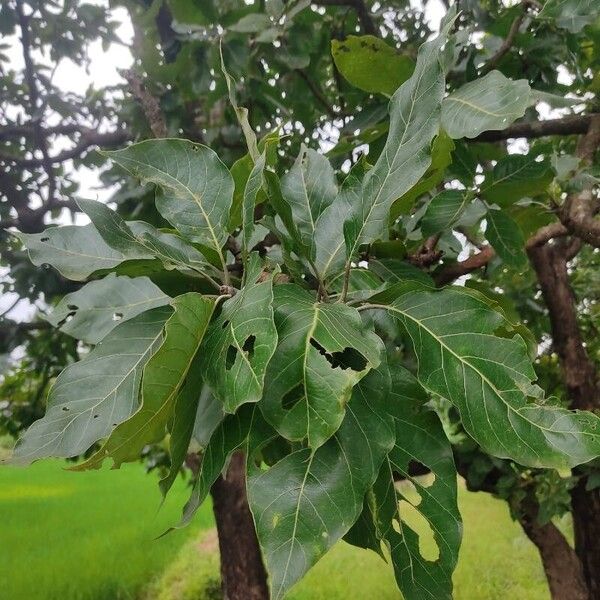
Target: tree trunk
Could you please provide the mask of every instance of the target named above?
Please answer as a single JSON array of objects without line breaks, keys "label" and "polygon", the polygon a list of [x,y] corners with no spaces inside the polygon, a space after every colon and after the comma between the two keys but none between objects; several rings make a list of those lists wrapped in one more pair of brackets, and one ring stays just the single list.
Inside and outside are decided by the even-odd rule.
[{"label": "tree trunk", "polygon": [[580,560],[565,538],[555,525],[551,522],[543,525],[539,525],[534,515],[527,515],[520,519],[521,526],[530,540],[535,544],[539,552],[548,583],[552,600],[591,600],[599,596],[589,595]]},{"label": "tree trunk", "polygon": [[245,481],[245,459],[243,454],[239,452],[233,455],[226,477],[220,477],[213,486],[211,492],[218,534],[220,554],[223,600],[268,600],[269,597],[266,572],[264,567],[251,513],[247,501]]},{"label": "tree trunk", "polygon": [[576,551],[583,568],[583,572],[592,600],[600,599],[600,490],[596,489],[588,491],[585,490],[586,477],[581,477],[578,483],[571,492],[571,499]]}]

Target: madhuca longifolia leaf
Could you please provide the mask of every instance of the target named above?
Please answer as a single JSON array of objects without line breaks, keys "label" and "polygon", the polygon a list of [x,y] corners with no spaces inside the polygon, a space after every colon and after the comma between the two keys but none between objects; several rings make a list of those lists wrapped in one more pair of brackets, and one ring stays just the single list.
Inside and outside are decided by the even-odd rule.
[{"label": "madhuca longifolia leaf", "polygon": [[281,435],[290,440],[307,440],[309,446],[314,449],[326,442],[340,426],[353,388],[369,371],[380,364],[383,348],[382,340],[364,325],[357,310],[342,303],[319,303],[314,296],[293,283],[275,286],[275,316],[280,342],[267,370],[267,385],[260,405],[265,417]]},{"label": "madhuca longifolia leaf", "polygon": [[270,579],[271,597],[278,600],[348,531],[361,512],[365,493],[375,480],[385,456],[392,447],[394,438],[392,420],[384,408],[388,401],[389,377],[387,367],[384,363],[379,369],[373,370],[355,386],[342,423],[333,438],[313,452],[306,447],[294,451],[266,470],[249,466],[248,497]]},{"label": "madhuca longifolia leaf", "polygon": [[[391,368],[392,384],[386,407],[394,421],[395,439],[393,448],[385,459],[375,484],[367,494],[361,516],[344,539],[355,545],[381,553],[381,542],[386,545],[394,570],[398,586],[406,600],[420,600],[424,598],[447,600],[452,599],[452,574],[457,563],[462,531],[462,525],[457,504],[457,475],[451,447],[437,415],[424,405],[429,398],[413,376],[400,365]],[[423,554],[418,534],[411,528],[412,516],[416,511],[425,518],[431,531],[435,547],[427,557]],[[410,473],[415,466],[431,472],[427,475],[417,478]]]},{"label": "madhuca longifolia leaf", "polygon": [[255,403],[261,399],[267,366],[277,345],[277,333],[273,317],[273,287],[272,276],[265,273],[263,282],[257,257],[254,253],[247,267],[247,283],[236,295],[222,303],[221,312],[208,329],[202,348],[207,383],[216,397],[220,399],[226,412],[233,413],[244,403]]},{"label": "madhuca longifolia leaf", "polygon": [[135,412],[139,403],[139,391],[143,368],[162,342],[164,325],[172,312],[170,307],[164,306],[147,311],[130,320],[119,325],[81,361],[68,366],[57,378],[49,393],[46,414],[28,429],[17,444],[13,457],[13,462],[26,464],[43,457],[72,457],[83,453],[94,443],[105,437],[117,426]]},{"label": "madhuca longifolia leaf", "polygon": [[144,182],[157,184],[156,203],[158,211],[187,239],[207,246],[220,253],[222,247],[228,236],[227,228],[234,187],[233,179],[229,171],[213,150],[203,145],[180,139],[159,139],[140,142],[124,149],[104,153],[111,159]]},{"label": "madhuca longifolia leaf", "polygon": [[531,399],[539,394],[534,384],[535,375],[524,340],[518,335],[512,338],[496,336],[496,331],[506,324],[504,317],[490,307],[485,300],[454,287],[436,291],[421,289],[410,283],[404,292],[396,288],[396,298],[387,305],[379,305],[400,325],[412,347],[418,363],[417,376],[421,384],[428,390],[451,401],[459,411],[464,428],[487,453],[503,458],[508,458],[527,466],[547,468],[565,468],[587,462],[600,455],[600,418],[591,412],[568,410],[547,404],[534,403]]},{"label": "madhuca longifolia leaf", "polygon": [[91,344],[96,344],[119,324],[133,318],[143,312],[169,303],[171,299],[166,295],[147,277],[131,278],[110,273],[105,278],[90,282],[79,290],[64,296],[51,313],[46,317],[49,322],[71,336]]},{"label": "madhuca longifolia leaf", "polygon": [[214,300],[193,292],[174,298],[171,303],[174,312],[165,323],[163,340],[160,346],[144,367],[141,391],[141,402],[138,410],[128,419],[115,428],[108,439],[99,450],[83,463],[77,466],[77,470],[99,468],[105,459],[111,457],[116,469],[124,462],[136,460],[140,455],[145,445],[162,440],[166,433],[167,426],[171,420],[177,399],[186,379],[190,377],[198,380],[199,367],[196,356],[210,321],[214,308]]},{"label": "madhuca longifolia leaf", "polygon": [[415,185],[431,165],[431,143],[440,130],[440,115],[445,83],[445,75],[443,61],[443,49],[455,16],[455,9],[450,9],[439,34],[434,40],[424,43],[419,49],[415,70],[412,76],[395,92],[390,101],[390,123],[388,137],[382,152],[374,166],[365,176],[359,200],[344,228],[348,256],[353,259],[360,245],[387,238],[389,212],[393,203]]}]

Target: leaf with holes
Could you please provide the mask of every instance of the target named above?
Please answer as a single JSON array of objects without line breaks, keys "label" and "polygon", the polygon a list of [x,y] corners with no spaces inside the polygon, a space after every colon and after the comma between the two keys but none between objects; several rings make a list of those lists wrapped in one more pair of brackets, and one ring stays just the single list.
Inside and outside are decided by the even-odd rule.
[{"label": "leaf with holes", "polygon": [[459,411],[464,428],[487,453],[503,458],[508,458],[527,466],[549,468],[565,468],[590,461],[600,454],[600,418],[591,412],[567,410],[547,404],[539,404],[533,401],[539,394],[539,389],[533,383],[535,376],[523,339],[517,335],[512,338],[494,335],[497,330],[508,325],[502,314],[490,308],[489,301],[453,287],[435,291],[420,289],[414,284],[407,284],[405,288],[396,287],[396,298],[388,305],[380,304],[400,325],[412,347],[418,362],[417,378],[426,389],[449,400]]},{"label": "leaf with holes", "polygon": [[100,468],[105,459],[112,458],[114,468],[118,468],[122,463],[138,459],[144,446],[160,441],[166,435],[166,428],[172,417],[177,397],[185,381],[188,376],[197,378],[198,366],[193,367],[195,358],[211,318],[214,307],[214,301],[193,292],[173,298],[171,305],[174,311],[165,324],[162,344],[144,367],[141,391],[141,403],[138,410],[128,419],[115,428],[103,446],[85,462],[77,466],[77,470]]},{"label": "leaf with holes", "polygon": [[41,457],[73,457],[85,452],[93,443],[105,437],[117,426],[133,414],[138,406],[138,397],[143,368],[153,354],[161,346],[164,325],[172,312],[172,308],[164,306],[150,310],[118,326],[82,360],[69,366],[59,375],[50,391],[45,416],[35,422],[23,435],[15,449],[13,459],[15,463],[29,463]]},{"label": "leaf with holes", "polygon": [[393,444],[393,424],[385,409],[389,387],[389,374],[386,366],[370,372],[355,388],[342,424],[332,439],[315,451],[305,448],[296,450],[265,471],[250,466],[248,481],[248,498],[268,572],[272,599],[278,600],[348,531],[360,514],[367,489],[373,484],[385,456]]},{"label": "leaf with holes", "polygon": [[353,387],[372,369],[379,365],[383,349],[381,340],[363,324],[356,309],[340,303],[319,303],[311,294],[292,284],[275,287],[275,317],[280,341],[268,369],[264,397],[260,405],[264,415],[280,434],[290,440],[306,440],[312,449],[318,448],[335,433],[343,419],[347,402],[351,396]]},{"label": "leaf with holes", "polygon": [[[452,574],[457,563],[462,533],[462,525],[457,504],[457,475],[451,448],[437,415],[423,405],[429,399],[413,376],[402,367],[397,366],[392,369],[392,385],[387,408],[395,422],[395,444],[385,460],[376,482],[367,495],[361,517],[345,539],[351,543],[381,553],[381,541],[388,547],[398,586],[406,600],[420,600],[424,598],[439,600],[452,598]],[[425,519],[424,529],[429,529],[432,539],[430,544],[420,538],[413,528],[416,521]],[[430,471],[430,475],[415,478],[410,472],[415,466]]]},{"label": "leaf with holes", "polygon": [[530,96],[531,90],[526,79],[514,81],[507,78],[499,71],[494,70],[483,77],[467,83],[444,99],[442,106],[441,118],[443,127],[450,137],[457,139],[464,137],[474,138],[485,131],[504,129],[517,119],[523,116],[531,100]]},{"label": "leaf with holes", "polygon": [[96,271],[113,269],[129,258],[122,253],[109,247],[92,224],[84,226],[68,226],[52,227],[39,234],[30,234],[18,232],[13,233],[27,248],[29,257],[32,263],[37,266],[49,264],[62,274],[65,278],[77,281],[83,281]]},{"label": "leaf with holes", "polygon": [[390,101],[390,125],[387,141],[380,156],[372,169],[366,174],[363,183],[360,203],[346,223],[344,229],[348,255],[351,259],[355,256],[360,245],[387,238],[389,212],[393,203],[415,185],[431,165],[431,143],[439,132],[441,103],[444,94],[445,76],[442,64],[442,50],[455,15],[455,9],[450,9],[437,38],[422,45],[419,50],[415,72],[395,93]]},{"label": "leaf with holes", "polygon": [[220,253],[227,236],[227,223],[233,195],[233,180],[227,168],[210,148],[185,140],[162,139],[143,141],[121,150],[105,152],[108,157],[144,182],[157,184],[156,203],[158,211],[186,238],[209,247]]},{"label": "leaf with holes", "polygon": [[171,299],[167,296],[147,277],[130,278],[117,276],[113,272],[103,279],[92,281],[79,290],[63,297],[51,313],[46,317],[49,322],[71,336],[91,344],[96,344],[101,340],[120,323],[128,320],[150,309],[168,304]]},{"label": "leaf with holes", "polygon": [[277,344],[277,333],[273,318],[273,291],[272,276],[267,276],[265,281],[248,280],[245,286],[234,296],[223,303],[221,312],[211,325],[207,333],[202,349],[207,382],[215,395],[222,402],[226,412],[233,413],[243,404],[258,402],[262,396],[266,369]]}]

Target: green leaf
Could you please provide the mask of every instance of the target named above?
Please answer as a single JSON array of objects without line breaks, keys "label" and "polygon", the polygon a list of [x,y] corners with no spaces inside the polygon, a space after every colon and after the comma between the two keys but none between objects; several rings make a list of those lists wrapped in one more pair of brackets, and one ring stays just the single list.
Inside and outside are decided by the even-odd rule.
[{"label": "green leaf", "polygon": [[114,427],[128,418],[138,408],[138,394],[144,366],[161,344],[164,325],[172,311],[169,307],[159,307],[146,312],[118,326],[81,361],[68,366],[57,378],[49,393],[46,415],[27,430],[15,448],[14,463],[29,463],[38,458],[53,456],[58,457],[73,457],[85,452],[92,444],[108,435]]},{"label": "green leaf", "polygon": [[241,406],[239,411],[233,415],[227,415],[220,425],[215,430],[202,456],[202,461],[200,471],[192,489],[190,497],[184,508],[181,520],[177,527],[182,527],[189,523],[199,507],[206,498],[214,482],[226,469],[232,455],[235,451],[247,449],[252,438],[252,446],[267,442],[273,435],[272,431],[264,421],[256,405]]},{"label": "green leaf", "polygon": [[598,11],[597,0],[547,0],[538,15],[539,19],[554,19],[559,27],[566,29],[572,33],[578,33],[587,25],[593,23],[598,19]]},{"label": "green leaf", "polygon": [[471,193],[463,190],[455,190],[449,189],[441,192],[432,198],[425,212],[421,221],[421,232],[424,237],[432,236],[445,230],[450,230],[459,220],[463,212],[472,199]]},{"label": "green leaf", "polygon": [[420,181],[393,204],[390,213],[390,222],[395,221],[400,215],[409,213],[416,199],[436,186],[443,181],[446,169],[452,163],[452,152],[454,148],[454,143],[450,137],[442,130],[433,142],[431,153],[431,164]]},{"label": "green leaf", "polygon": [[314,452],[307,448],[296,450],[265,471],[250,468],[247,484],[248,498],[269,576],[272,599],[278,600],[345,534],[359,516],[366,491],[374,482],[384,457],[393,445],[393,430],[391,421],[384,408],[388,401],[389,375],[386,367],[372,372],[358,384],[348,405],[344,420],[334,437]]},{"label": "green leaf", "polygon": [[194,431],[195,419],[199,405],[200,397],[198,393],[199,378],[193,376],[195,371],[194,365],[192,365],[190,372],[175,400],[172,418],[167,427],[169,434],[169,444],[170,462],[169,471],[159,482],[159,487],[164,498],[172,486],[181,468],[185,461]]},{"label": "green leaf", "polygon": [[144,446],[160,441],[165,436],[167,424],[171,421],[177,397],[186,378],[189,374],[199,347],[204,337],[214,309],[214,301],[193,292],[173,298],[171,305],[174,311],[165,324],[162,344],[145,365],[143,372],[141,402],[138,410],[128,419],[115,428],[108,439],[100,449],[87,460],[74,469],[78,470],[100,468],[104,460],[110,457],[113,462],[113,468],[119,468],[122,463],[138,459]]},{"label": "green leaf", "polygon": [[18,232],[13,233],[27,248],[29,257],[32,263],[37,266],[48,264],[54,267],[66,278],[76,281],[83,281],[96,271],[114,268],[128,259],[122,253],[114,250],[106,244],[94,226],[90,224],[83,226],[70,226],[52,227],[39,234],[30,234]]},{"label": "green leaf", "polygon": [[409,57],[402,54],[383,40],[372,35],[356,36],[351,35],[342,40],[332,39],[331,44],[333,58],[337,68],[347,81],[356,87],[370,93],[380,93],[391,97],[395,90],[411,76],[415,68],[414,61]]},{"label": "green leaf", "polygon": [[326,442],[340,426],[354,386],[373,368],[379,365],[383,348],[381,340],[364,326],[357,310],[341,303],[318,303],[312,295],[293,284],[284,284],[275,287],[275,315],[279,338],[279,344],[269,366],[264,396],[260,405],[265,417],[281,435],[290,440],[307,440],[310,447],[314,449]]},{"label": "green leaf", "polygon": [[203,451],[208,444],[213,433],[225,417],[222,404],[214,395],[207,385],[203,385],[200,394],[197,410],[193,427],[193,438],[198,443]]},{"label": "green leaf", "polygon": [[[380,540],[384,541],[390,554],[398,586],[406,600],[419,600],[426,598],[440,600],[452,598],[452,574],[457,563],[462,531],[462,526],[457,504],[457,477],[451,448],[437,415],[423,406],[428,398],[411,374],[399,366],[392,370],[392,391],[387,407],[393,416],[395,425],[395,444],[385,461],[377,480],[367,497],[361,518],[346,539],[352,543],[380,552]],[[413,530],[415,513],[419,513],[429,526],[436,547],[429,556],[423,556],[419,535]],[[411,476],[410,468],[415,462],[429,469],[434,477],[434,482]],[[395,484],[396,475],[412,485],[412,494],[406,483]]]},{"label": "green leaf", "polygon": [[487,174],[484,182],[481,187],[481,192],[486,201],[498,204],[501,208],[513,204],[525,196],[532,196],[544,192],[555,176],[548,160],[536,160],[536,154],[527,155],[513,154],[505,157],[498,161],[492,172]]},{"label": "green leaf", "polygon": [[343,268],[346,260],[345,243],[343,232],[344,223],[351,214],[352,207],[359,205],[362,180],[366,169],[364,160],[359,160],[352,168],[344,180],[335,200],[321,213],[316,222],[313,240],[314,265],[318,275],[324,281],[336,276]]},{"label": "green leaf", "polygon": [[143,141],[121,150],[105,152],[107,156],[144,182],[157,184],[156,203],[158,211],[186,238],[209,247],[220,253],[228,235],[227,224],[234,188],[233,180],[227,168],[210,148],[185,140],[162,139]]},{"label": "green leaf", "polygon": [[486,217],[487,225],[486,232],[486,236],[490,243],[502,259],[507,265],[519,268],[525,267],[527,263],[527,259],[524,252],[525,242],[523,235],[519,227],[515,221],[503,211],[495,210],[488,210]]},{"label": "green leaf", "polygon": [[361,202],[349,220],[345,222],[344,232],[349,258],[354,257],[360,245],[386,238],[389,213],[392,204],[415,185],[431,165],[430,144],[439,131],[441,102],[444,92],[445,77],[442,62],[442,47],[447,40],[448,32],[456,12],[452,8],[448,13],[445,24],[438,37],[420,47],[414,74],[396,92],[390,100],[390,125],[388,137],[382,153],[374,166],[365,176],[361,196]]},{"label": "green leaf", "polygon": [[228,27],[229,30],[240,33],[258,33],[271,26],[271,21],[268,15],[261,13],[252,13],[242,17],[238,22]]},{"label": "green leaf", "polygon": [[221,312],[211,325],[207,333],[203,348],[206,381],[215,395],[222,402],[226,412],[233,413],[243,404],[258,402],[262,396],[266,369],[277,344],[277,333],[273,317],[273,291],[272,278],[268,277],[265,281],[257,283],[249,276],[247,283],[237,294],[223,303]]},{"label": "green leaf", "polygon": [[391,284],[400,283],[408,281],[418,282],[431,287],[435,287],[435,284],[429,275],[420,269],[412,265],[401,260],[386,258],[375,260],[369,261],[369,268],[383,279],[386,283]]},{"label": "green leaf", "polygon": [[258,157],[247,181],[244,193],[242,209],[242,248],[243,254],[246,259],[251,249],[250,243],[254,230],[254,214],[258,193],[262,189],[264,182],[264,171],[266,160],[266,153],[264,152]]},{"label": "green leaf", "polygon": [[526,466],[550,468],[565,468],[586,462],[600,455],[600,418],[586,411],[571,411],[549,405],[539,405],[529,400],[540,392],[533,384],[535,373],[527,354],[527,348],[521,337],[508,338],[495,336],[496,329],[506,324],[503,316],[490,308],[486,301],[456,288],[447,288],[437,291],[419,290],[411,283],[389,306],[380,305],[394,318],[407,334],[418,362],[418,380],[428,391],[450,400],[459,411],[464,428],[487,453],[503,458],[508,458]]},{"label": "green leaf", "polygon": [[526,79],[513,81],[505,77],[501,72],[494,70],[481,78],[467,83],[443,100],[442,107],[442,125],[450,137],[456,139],[464,137],[474,138],[484,131],[504,129],[517,119],[523,116],[530,103],[530,88]]},{"label": "green leaf", "polygon": [[337,185],[333,169],[327,158],[316,151],[303,146],[293,166],[281,179],[281,192],[284,199],[288,204],[303,246],[308,249],[312,248],[317,219],[323,212],[335,199],[337,195]]},{"label": "green leaf", "polygon": [[78,291],[65,295],[46,319],[51,323],[65,333],[91,344],[96,344],[119,324],[153,308],[169,304],[170,300],[148,277],[129,278],[117,276],[113,272],[103,279],[90,282]]}]

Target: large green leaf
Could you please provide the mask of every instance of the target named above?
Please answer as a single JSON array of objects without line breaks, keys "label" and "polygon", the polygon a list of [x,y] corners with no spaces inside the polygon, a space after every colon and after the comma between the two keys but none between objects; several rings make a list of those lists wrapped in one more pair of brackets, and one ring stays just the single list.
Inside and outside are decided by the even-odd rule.
[{"label": "large green leaf", "polygon": [[90,224],[85,226],[70,226],[52,227],[39,234],[14,233],[27,248],[31,262],[37,266],[48,264],[54,267],[66,278],[77,281],[83,281],[96,271],[114,268],[129,258],[107,245],[94,226]]},{"label": "large green leaf", "polygon": [[[452,574],[457,562],[462,530],[461,520],[457,504],[457,477],[451,448],[437,415],[423,406],[428,398],[412,375],[399,366],[392,370],[392,389],[387,408],[393,416],[395,425],[395,445],[385,460],[377,480],[366,498],[361,518],[349,533],[346,539],[356,545],[381,553],[381,540],[387,546],[400,590],[406,600],[443,600],[452,598]],[[434,543],[437,547],[428,558],[422,554],[420,538],[413,528],[414,513],[421,513],[431,531]],[[432,474],[425,480],[411,475],[411,465],[425,466]],[[412,493],[405,483],[395,484],[396,477],[412,483]],[[427,481],[433,475],[434,481]]]},{"label": "large green leaf", "polygon": [[440,130],[440,109],[444,91],[445,76],[442,61],[442,48],[446,41],[456,11],[451,8],[438,37],[422,45],[419,50],[415,72],[395,93],[390,101],[390,124],[388,136],[385,146],[375,165],[365,176],[359,205],[345,224],[344,231],[349,257],[354,257],[360,245],[386,238],[389,212],[393,203],[415,185],[431,165],[431,143]]},{"label": "large green leaf", "polygon": [[335,200],[337,193],[337,185],[333,168],[326,157],[316,151],[303,146],[293,166],[281,179],[281,190],[283,198],[288,204],[303,246],[308,249],[312,247],[318,216]]},{"label": "large green leaf", "polygon": [[536,377],[523,340],[519,335],[512,338],[500,337],[494,333],[507,323],[502,315],[490,308],[489,301],[473,294],[449,288],[438,291],[420,290],[413,284],[407,284],[404,290],[396,288],[397,297],[389,306],[381,305],[402,327],[412,345],[418,364],[417,378],[426,389],[451,401],[459,410],[464,427],[486,452],[502,458],[509,458],[525,466],[556,468],[564,468],[587,462],[600,455],[600,418],[590,412],[566,410],[549,404],[537,404],[530,399],[539,395],[539,389],[531,383]]},{"label": "large green leaf", "polygon": [[272,277],[267,277],[265,281],[256,283],[250,278],[244,287],[234,296],[223,303],[221,312],[210,327],[203,345],[204,363],[206,371],[206,380],[216,397],[221,400],[226,412],[234,413],[241,404],[258,402],[262,396],[266,369],[277,344],[277,333],[273,318],[273,294]]},{"label": "large green leaf", "polygon": [[381,340],[363,324],[357,310],[341,303],[320,303],[310,294],[292,283],[275,287],[276,321],[280,342],[268,368],[264,397],[260,405],[264,415],[280,434],[291,440],[306,440],[311,448],[317,448],[327,441],[338,428],[343,419],[347,403],[357,382],[380,363],[383,348]]},{"label": "large green leaf", "polygon": [[514,154],[507,156],[498,161],[492,172],[487,174],[481,188],[481,193],[485,199],[502,207],[509,206],[524,197],[538,194],[544,192],[555,176],[548,160],[536,160],[536,153],[528,155]]},{"label": "large green leaf", "polygon": [[452,152],[454,148],[454,141],[442,130],[433,142],[431,150],[431,164],[419,182],[400,198],[393,203],[390,213],[390,222],[395,221],[401,214],[409,214],[412,207],[416,199],[432,189],[443,181],[446,169],[452,163]]},{"label": "large green leaf", "polygon": [[355,36],[351,35],[342,40],[331,39],[332,54],[336,67],[348,82],[358,88],[371,93],[380,93],[391,97],[395,90],[411,76],[415,68],[414,62],[409,56],[402,54],[383,40],[373,35]]},{"label": "large green leaf", "polygon": [[486,236],[490,243],[504,262],[508,265],[518,268],[523,268],[527,263],[527,259],[524,251],[525,241],[522,233],[517,223],[503,211],[497,210],[488,210],[486,217],[487,224],[486,231]]},{"label": "large green leaf", "polygon": [[501,72],[494,70],[483,77],[467,83],[443,100],[441,114],[442,126],[450,137],[457,139],[463,137],[474,138],[484,131],[504,129],[513,122],[524,115],[525,111],[530,104],[530,88],[527,80],[521,80],[513,81],[505,77]]},{"label": "large green leaf", "polygon": [[68,366],[57,378],[49,393],[46,414],[26,431],[15,449],[14,460],[19,463],[28,463],[36,459],[49,456],[64,457],[76,456],[87,450],[92,444],[106,436],[137,409],[140,383],[144,366],[161,344],[164,324],[173,310],[168,307],[159,307],[146,312],[118,326],[81,361]]},{"label": "large green leaf", "polygon": [[178,395],[191,368],[211,318],[214,307],[214,301],[193,292],[174,298],[171,303],[174,312],[166,322],[162,344],[144,367],[142,383],[141,403],[138,410],[127,420],[114,429],[108,439],[100,449],[86,461],[78,466],[77,469],[99,468],[105,459],[112,458],[114,468],[118,468],[122,463],[138,459],[144,446],[160,441],[166,435],[166,428],[171,419]]},{"label": "large green leaf", "polygon": [[333,202],[321,213],[316,222],[313,243],[314,264],[318,275],[324,281],[336,276],[343,267],[346,259],[345,242],[343,234],[344,223],[351,213],[353,206],[358,206],[359,202],[363,176],[366,171],[364,160],[358,160],[344,180],[337,196]]},{"label": "large green leaf", "polygon": [[384,406],[388,403],[389,375],[386,368],[373,371],[356,386],[343,422],[333,438],[314,452],[307,448],[296,450],[265,471],[256,468],[250,470],[247,484],[249,501],[270,579],[271,597],[275,600],[281,599],[292,585],[302,577],[348,530],[359,516],[367,489],[373,484],[385,455],[391,449],[393,442],[393,426]]},{"label": "large green leaf", "polygon": [[207,246],[219,252],[227,237],[227,223],[232,200],[234,184],[230,173],[214,152],[208,147],[185,140],[163,139],[143,141],[121,150],[104,153],[144,182],[151,182],[157,185],[156,204],[158,210],[184,237]]},{"label": "large green leaf", "polygon": [[150,309],[168,304],[171,300],[147,277],[130,278],[117,276],[112,273],[103,279],[90,282],[79,290],[63,297],[53,311],[46,317],[49,322],[71,336],[91,344],[96,344],[101,340],[121,322],[128,320]]},{"label": "large green leaf", "polygon": [[426,237],[439,233],[447,229],[451,229],[459,220],[463,212],[472,199],[471,194],[464,190],[457,190],[449,189],[441,192],[432,198],[428,205],[421,221],[421,231],[423,236]]}]

